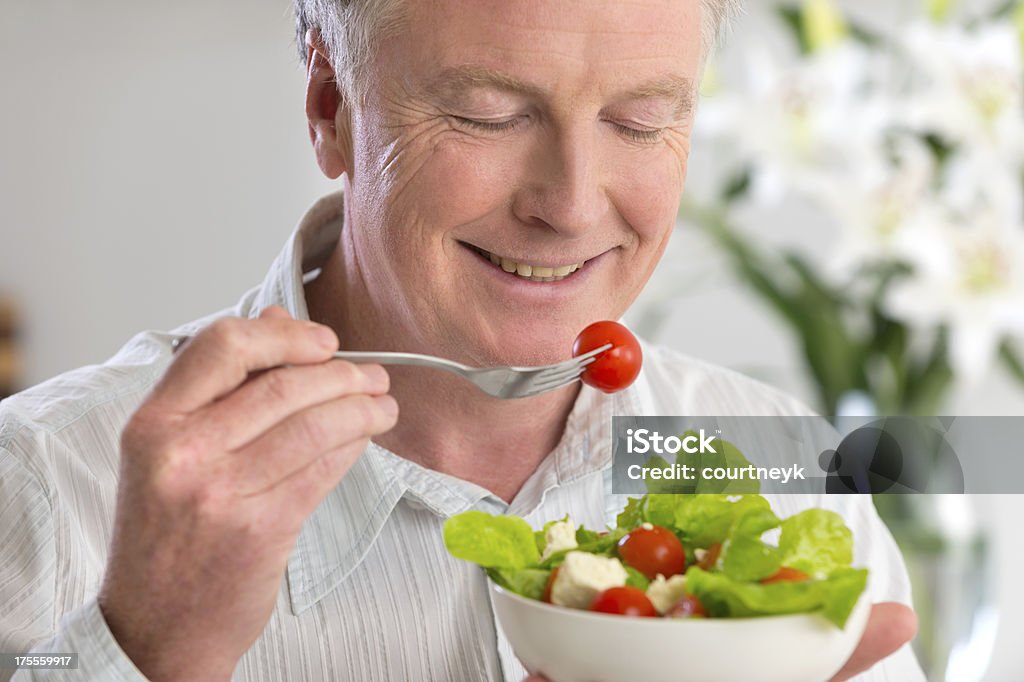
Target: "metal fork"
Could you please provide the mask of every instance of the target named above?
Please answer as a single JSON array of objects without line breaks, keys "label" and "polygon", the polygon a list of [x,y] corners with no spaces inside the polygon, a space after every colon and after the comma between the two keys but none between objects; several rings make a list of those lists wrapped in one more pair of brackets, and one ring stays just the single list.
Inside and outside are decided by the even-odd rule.
[{"label": "metal fork", "polygon": [[[576,381],[587,366],[601,353],[611,348],[612,344],[605,345],[569,360],[549,365],[530,367],[501,366],[484,368],[476,368],[439,357],[415,353],[343,351],[334,354],[335,358],[356,362],[410,365],[436,368],[454,373],[468,380],[489,395],[502,399],[512,399],[529,397],[557,389]],[[179,336],[172,341],[172,350],[176,351],[190,336]]]}]

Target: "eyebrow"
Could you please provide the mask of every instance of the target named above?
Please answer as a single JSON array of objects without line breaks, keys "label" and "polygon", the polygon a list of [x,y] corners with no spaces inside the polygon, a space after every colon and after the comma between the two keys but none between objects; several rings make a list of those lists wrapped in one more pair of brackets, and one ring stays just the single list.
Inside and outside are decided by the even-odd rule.
[{"label": "eyebrow", "polygon": [[[455,95],[471,89],[488,87],[503,91],[539,98],[545,94],[542,88],[525,82],[510,75],[489,68],[476,66],[458,66],[447,68],[421,88],[427,96],[443,97]],[[695,89],[691,78],[675,75],[669,75],[645,82],[621,95],[618,99],[667,99],[674,100],[676,114],[682,117],[688,116],[693,110]]]}]

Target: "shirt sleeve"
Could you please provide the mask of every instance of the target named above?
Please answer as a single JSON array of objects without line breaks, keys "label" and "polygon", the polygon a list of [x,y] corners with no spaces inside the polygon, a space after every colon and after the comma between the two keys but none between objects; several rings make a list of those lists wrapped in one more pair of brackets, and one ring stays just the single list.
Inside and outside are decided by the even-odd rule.
[{"label": "shirt sleeve", "polygon": [[0,668],[0,682],[11,680],[15,682],[81,679],[121,682],[146,682],[145,678],[120,648],[106,624],[95,598],[63,616],[58,625],[56,603],[57,558],[52,506],[48,494],[37,478],[8,451],[0,448],[0,601],[0,651],[15,653],[78,653],[78,671],[70,674],[64,670],[24,669],[18,670]]}]

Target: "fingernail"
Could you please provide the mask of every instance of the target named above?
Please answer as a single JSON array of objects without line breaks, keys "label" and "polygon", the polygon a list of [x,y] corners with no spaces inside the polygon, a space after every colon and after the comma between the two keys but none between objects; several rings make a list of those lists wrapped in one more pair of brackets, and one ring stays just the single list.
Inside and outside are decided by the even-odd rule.
[{"label": "fingernail", "polygon": [[391,418],[397,417],[398,411],[398,404],[392,396],[385,394],[386,395],[375,396],[374,400],[385,415]]},{"label": "fingernail", "polygon": [[373,364],[359,365],[359,369],[363,374],[365,378],[367,386],[367,390],[373,392],[383,392],[387,390],[389,386],[389,376],[386,371],[382,366]]},{"label": "fingernail", "polygon": [[332,349],[337,347],[338,341],[334,332],[328,327],[321,325],[316,325],[314,332],[315,337],[318,344],[325,348]]}]

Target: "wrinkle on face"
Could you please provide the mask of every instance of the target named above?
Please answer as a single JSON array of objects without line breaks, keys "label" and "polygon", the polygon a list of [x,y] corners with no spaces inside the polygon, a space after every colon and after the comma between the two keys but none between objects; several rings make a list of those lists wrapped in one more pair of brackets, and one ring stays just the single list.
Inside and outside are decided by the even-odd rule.
[{"label": "wrinkle on face", "polygon": [[[629,15],[621,2],[543,0],[461,3],[454,0],[435,0],[428,11],[415,4],[406,34],[389,42],[371,68],[374,86],[354,119],[356,170],[350,200],[355,231],[350,247],[359,251],[366,286],[380,302],[383,316],[418,349],[492,364],[509,351],[508,338],[531,340],[518,345],[541,357],[564,354],[576,332],[591,320],[620,317],[642,287],[665,249],[686,176],[699,49],[699,0],[636,3]],[[477,265],[461,241],[527,260],[537,252],[549,260],[567,251],[589,258],[608,251],[607,270],[569,306],[529,309],[496,299],[491,287],[473,285]],[[463,121],[468,118],[490,124],[517,121],[508,131],[482,130]],[[661,130],[656,139],[633,139],[623,130]],[[504,315],[486,314],[498,307]]]}]

